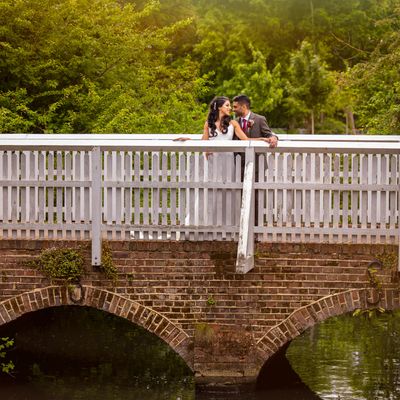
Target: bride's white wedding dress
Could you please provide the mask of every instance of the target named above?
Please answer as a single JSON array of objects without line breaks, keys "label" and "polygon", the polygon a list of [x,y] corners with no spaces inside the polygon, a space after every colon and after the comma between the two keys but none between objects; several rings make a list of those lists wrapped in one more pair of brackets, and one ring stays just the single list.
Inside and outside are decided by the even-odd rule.
[{"label": "bride's white wedding dress", "polygon": [[[234,131],[234,126],[231,124],[230,124],[226,133],[225,134],[220,131],[221,130],[216,129],[215,131],[217,134],[217,135],[213,137],[209,136],[209,140],[231,140],[233,139]],[[209,132],[210,134],[210,129]]]},{"label": "bride's white wedding dress", "polygon": [[[214,226],[226,224],[228,213],[234,213],[234,210],[221,210],[221,206],[226,203],[227,192],[233,198],[232,190],[226,189],[194,189],[187,192],[186,202],[187,206],[185,218],[185,226],[193,225],[197,226],[199,225]],[[234,182],[235,172],[234,154],[231,152],[214,152],[207,157],[204,157],[203,170],[200,166],[199,176],[199,180],[205,182]],[[234,125],[229,125],[226,134],[222,133],[220,130],[216,129],[214,137],[209,136],[209,140],[232,140],[234,133]],[[232,217],[227,219],[231,221]]]}]

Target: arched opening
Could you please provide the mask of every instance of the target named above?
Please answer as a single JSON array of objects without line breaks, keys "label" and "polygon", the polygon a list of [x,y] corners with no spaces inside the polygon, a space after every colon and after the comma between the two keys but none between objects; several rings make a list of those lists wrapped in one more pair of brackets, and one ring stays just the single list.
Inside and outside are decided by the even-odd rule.
[{"label": "arched opening", "polygon": [[[356,316],[350,313],[330,318],[325,321],[307,329],[303,334],[295,338],[266,362],[261,371],[258,381],[258,389],[277,390],[287,384],[286,390],[301,385],[308,388],[310,397],[297,397],[304,399],[320,398],[380,400],[400,398],[400,311],[380,313],[377,309],[371,312],[365,311]],[[311,397],[313,392],[315,397]]]},{"label": "arched opening", "polygon": [[320,399],[302,380],[298,374],[292,367],[286,356],[287,349],[290,345],[290,341],[271,357],[266,362],[261,369],[256,384],[256,389],[260,392],[268,392],[270,397],[278,399],[280,395],[289,398],[307,400],[316,400]]},{"label": "arched opening", "polygon": [[23,399],[28,390],[30,399],[95,399],[148,399],[157,398],[158,392],[168,395],[190,399],[194,392],[194,384],[191,370],[177,353],[160,338],[141,327],[123,318],[91,307],[73,306],[58,306],[28,313],[0,327],[0,337],[8,336],[15,339],[15,347],[8,353],[15,365],[12,378],[2,375],[0,391],[2,398]]}]

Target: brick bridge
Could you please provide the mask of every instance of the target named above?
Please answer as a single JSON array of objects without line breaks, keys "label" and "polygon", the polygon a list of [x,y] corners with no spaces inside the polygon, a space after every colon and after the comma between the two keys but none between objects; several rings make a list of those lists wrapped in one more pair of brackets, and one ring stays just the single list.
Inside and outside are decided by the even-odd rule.
[{"label": "brick bridge", "polygon": [[[113,259],[118,271],[118,276],[115,282],[109,280],[90,263],[90,242],[73,241],[23,240],[0,240],[0,324],[4,324],[26,313],[49,307],[64,305],[83,305],[112,313],[143,327],[160,338],[176,351],[193,371],[198,384],[254,383],[265,362],[286,344],[306,330],[330,317],[345,314],[358,308],[365,309],[381,306],[387,309],[400,309],[398,273],[396,268],[397,246],[391,245],[260,244],[256,245],[255,268],[246,274],[235,273],[236,247],[234,243],[177,241],[128,242],[114,241],[109,242]],[[80,286],[72,290],[49,280],[25,263],[44,249],[52,247],[83,248],[87,260],[86,271]],[[377,273],[370,271],[371,262]]]},{"label": "brick bridge", "polygon": [[[25,313],[56,305],[78,304],[104,310],[130,320],[158,336],[176,351],[193,371],[199,384],[254,382],[264,364],[306,329],[332,316],[372,307],[399,308],[398,263],[400,184],[400,136],[309,136],[281,135],[278,148],[269,149],[259,142],[189,140],[175,143],[171,135],[29,135],[0,135],[0,325]],[[64,246],[75,248],[84,244],[87,263],[85,278],[73,289],[50,281],[24,263],[45,248]],[[109,241],[118,274],[116,282],[107,280],[99,270],[102,261],[101,242]],[[204,158],[203,152],[214,152],[210,159]],[[245,170],[242,165],[238,152],[245,158]]]}]

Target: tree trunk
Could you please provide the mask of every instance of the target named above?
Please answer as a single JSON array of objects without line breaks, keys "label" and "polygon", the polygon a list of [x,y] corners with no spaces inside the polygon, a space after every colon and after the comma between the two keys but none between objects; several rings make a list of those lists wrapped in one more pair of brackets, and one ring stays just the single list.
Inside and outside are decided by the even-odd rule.
[{"label": "tree trunk", "polygon": [[[345,108],[346,120],[346,126],[347,124],[352,132],[350,133],[354,135],[358,133],[357,132],[355,126],[354,115],[351,107],[349,106]],[[346,132],[347,130],[347,126],[346,127]]]},{"label": "tree trunk", "polygon": [[315,123],[314,118],[314,110],[311,110],[311,134],[314,134],[315,133],[315,129],[314,124]]}]

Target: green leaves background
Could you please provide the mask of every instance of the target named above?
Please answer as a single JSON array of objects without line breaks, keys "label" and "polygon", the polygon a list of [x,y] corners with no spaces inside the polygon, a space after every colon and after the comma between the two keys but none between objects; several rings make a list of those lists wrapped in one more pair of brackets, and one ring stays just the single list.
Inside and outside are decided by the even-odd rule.
[{"label": "green leaves background", "polygon": [[356,127],[366,133],[399,133],[399,28],[400,0],[248,0],[157,0],[1,0],[0,8],[0,132],[88,133],[201,133],[207,109],[207,104],[214,95],[232,96],[244,92],[252,98],[254,111],[265,115],[272,126],[296,133],[301,128],[310,131],[314,122],[316,132],[345,133],[346,115],[354,115]]}]

